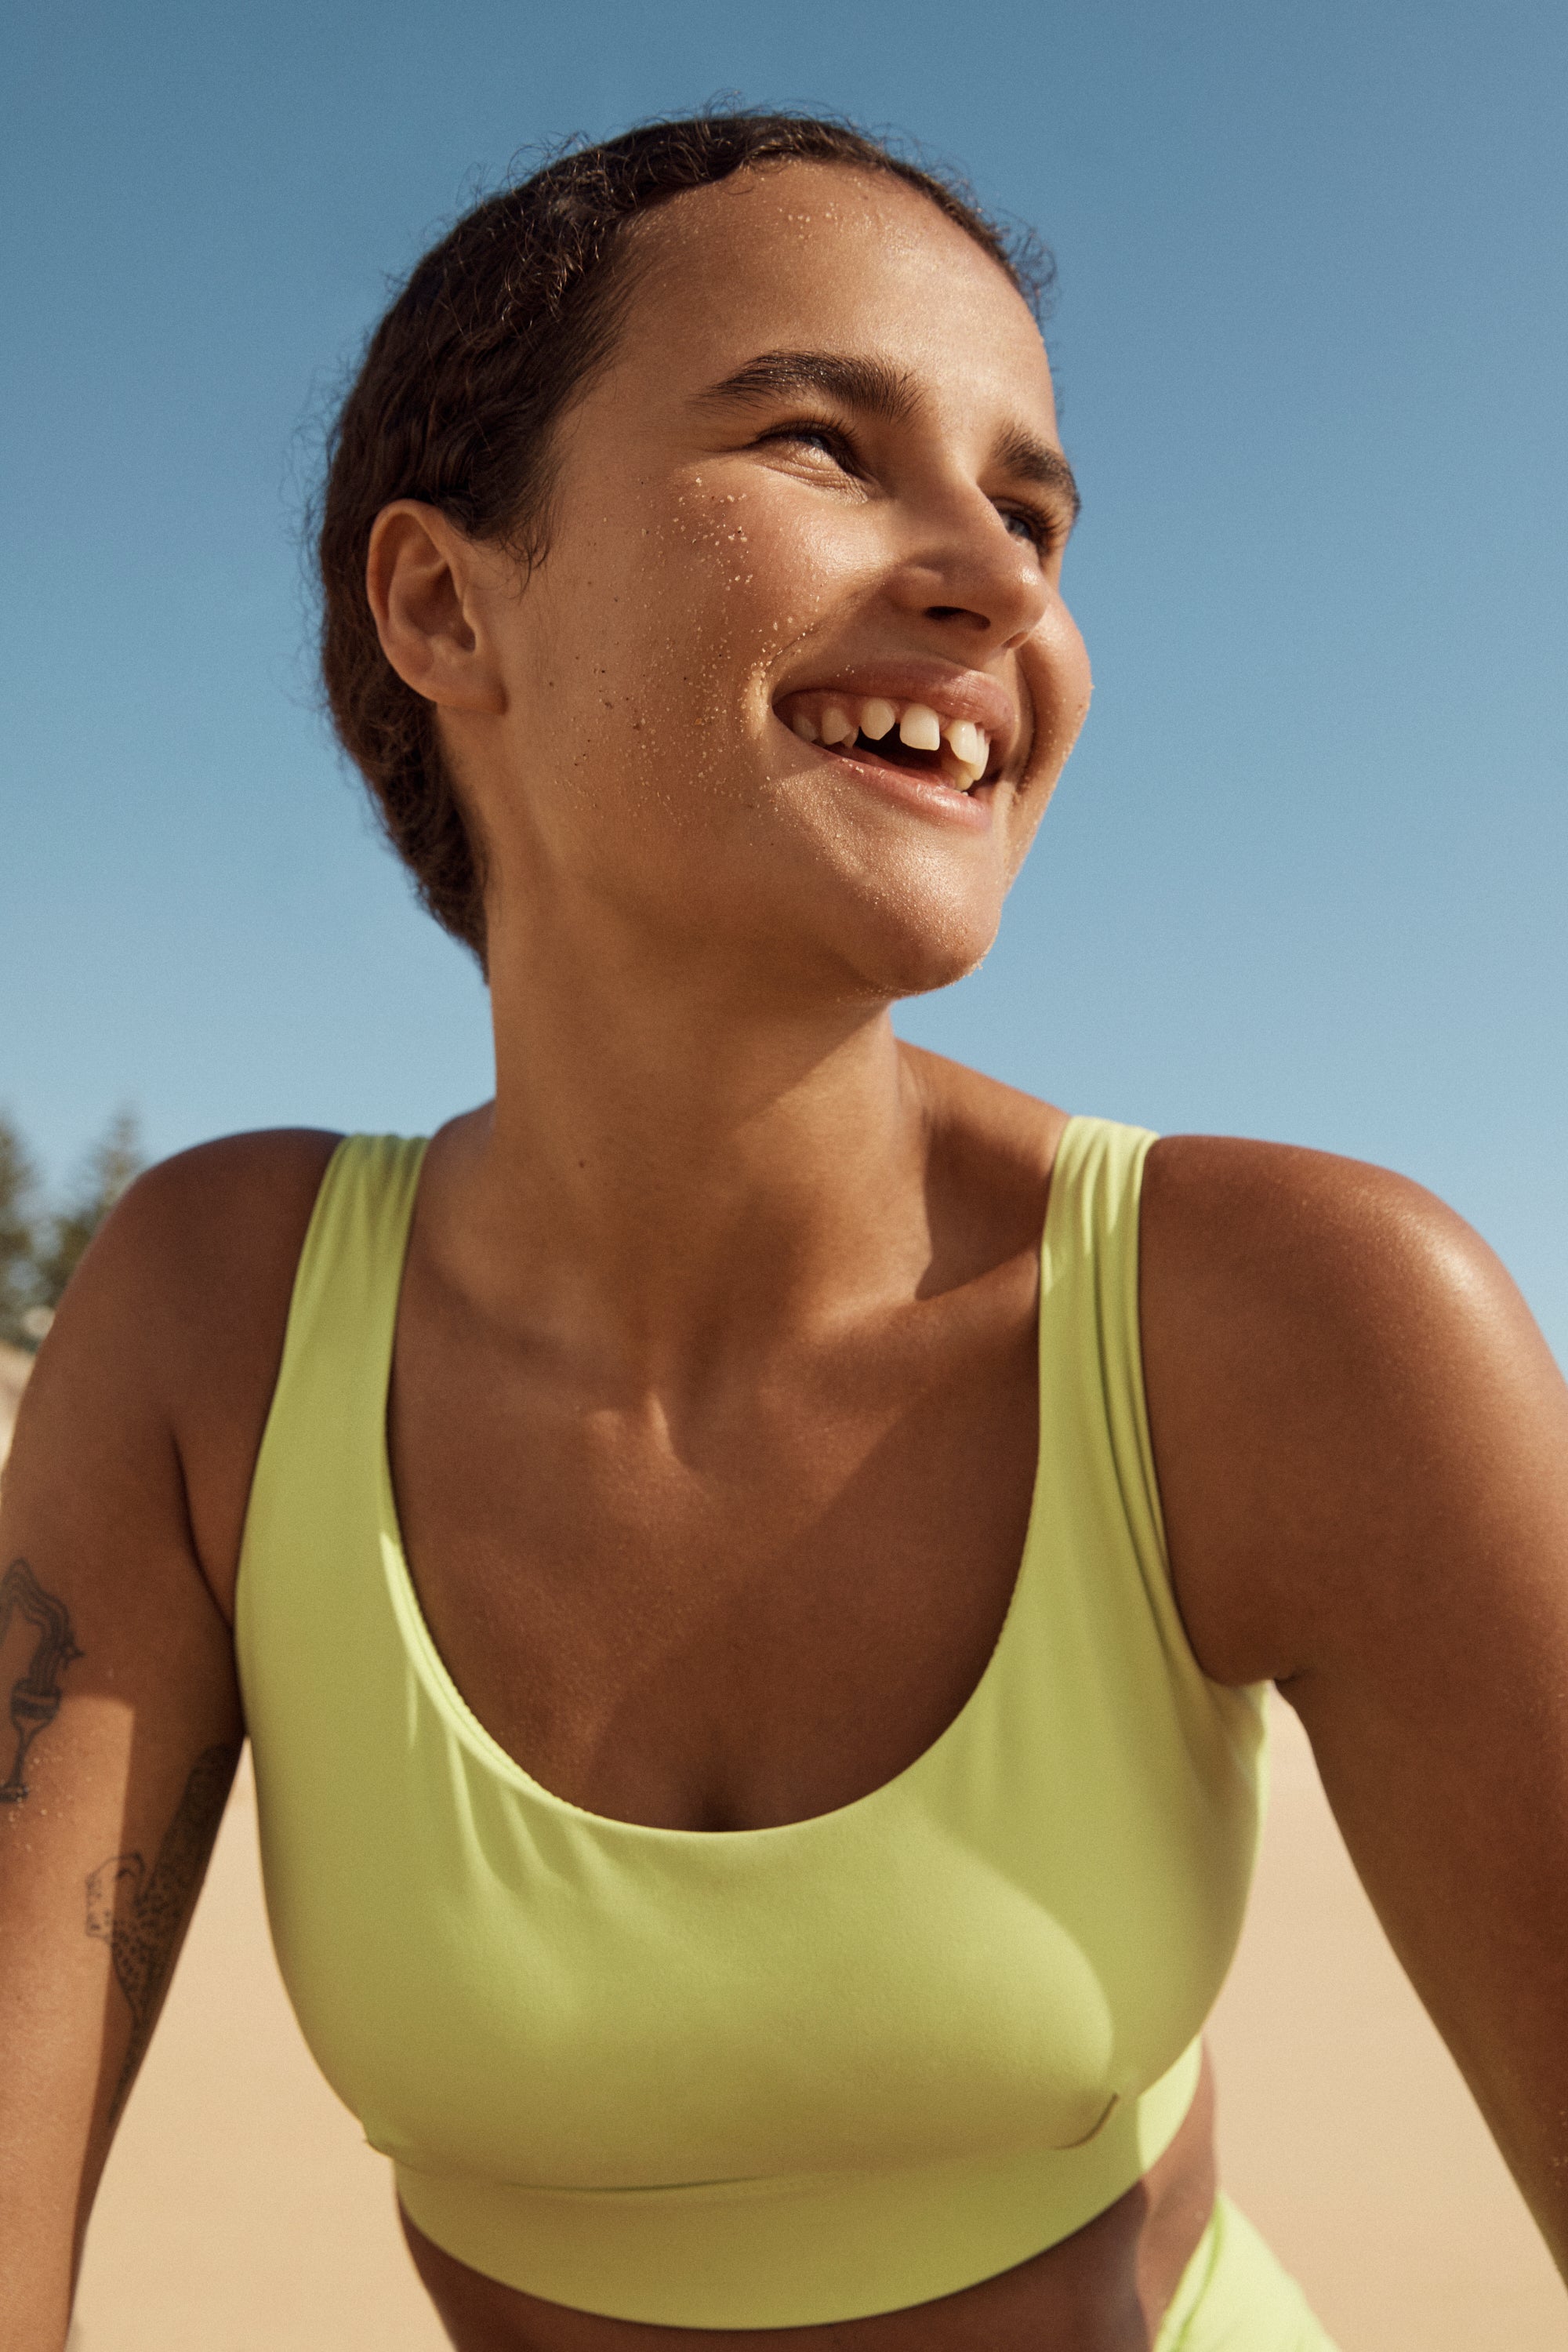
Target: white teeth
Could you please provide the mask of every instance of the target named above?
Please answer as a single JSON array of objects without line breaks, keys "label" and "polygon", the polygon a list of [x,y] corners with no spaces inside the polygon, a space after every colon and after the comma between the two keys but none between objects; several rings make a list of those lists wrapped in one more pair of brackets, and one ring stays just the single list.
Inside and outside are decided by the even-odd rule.
[{"label": "white teeth", "polygon": [[946,730],[946,739],[955,758],[962,766],[978,774],[984,772],[989,751],[986,736],[973,722],[961,719],[950,722]]},{"label": "white teeth", "polygon": [[915,701],[900,709],[886,698],[873,697],[859,705],[858,714],[837,702],[826,703],[816,720],[802,709],[790,720],[795,731],[804,741],[831,746],[852,743],[858,734],[879,742],[896,727],[904,745],[924,752],[941,751],[945,738],[958,773],[952,781],[959,791],[969,791],[984,775],[992,747],[986,731],[969,719],[953,719],[944,725],[931,708]]}]

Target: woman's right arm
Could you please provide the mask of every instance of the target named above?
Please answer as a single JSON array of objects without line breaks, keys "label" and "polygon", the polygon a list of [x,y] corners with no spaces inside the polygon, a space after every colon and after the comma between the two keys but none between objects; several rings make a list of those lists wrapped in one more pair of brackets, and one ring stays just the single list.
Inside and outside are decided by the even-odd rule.
[{"label": "woman's right arm", "polygon": [[85,2225],[113,2132],[160,2009],[210,1853],[244,1736],[228,1615],[246,1493],[281,1343],[289,1276],[327,1144],[321,1139],[250,1138],[186,1155],[139,1181],[93,1243],[71,1283],[24,1396],[0,1496],[0,2294],[6,2352],[61,2352]]}]

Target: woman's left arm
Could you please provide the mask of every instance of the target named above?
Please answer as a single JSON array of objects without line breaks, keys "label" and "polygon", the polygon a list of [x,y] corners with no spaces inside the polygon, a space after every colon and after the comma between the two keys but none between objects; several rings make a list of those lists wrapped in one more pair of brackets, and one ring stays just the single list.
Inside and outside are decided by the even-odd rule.
[{"label": "woman's left arm", "polygon": [[1425,1192],[1384,1171],[1319,1154],[1214,1139],[1169,1138],[1152,1151],[1143,1201],[1142,1293],[1145,1378],[1176,1591],[1194,1650],[1208,1674],[1229,1683],[1275,1679],[1302,1717],[1349,1852],[1395,1950],[1461,2069],[1563,2275],[1568,2279],[1568,1389],[1507,1272],[1471,1230]]}]

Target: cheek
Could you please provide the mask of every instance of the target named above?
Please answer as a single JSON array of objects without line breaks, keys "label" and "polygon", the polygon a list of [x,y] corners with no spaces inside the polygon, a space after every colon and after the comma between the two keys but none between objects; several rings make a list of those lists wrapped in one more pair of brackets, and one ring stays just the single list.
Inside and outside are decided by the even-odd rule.
[{"label": "cheek", "polygon": [[[603,674],[605,693],[636,694],[650,719],[673,700],[683,701],[694,719],[708,709],[720,678],[728,678],[730,707],[800,639],[860,583],[867,551],[852,517],[807,494],[799,484],[718,458],[658,488],[628,476],[603,493],[597,514],[579,514],[557,543],[568,557],[559,601],[574,644],[589,667]],[[565,649],[565,633],[552,630],[557,646]]]},{"label": "cheek", "polygon": [[611,613],[614,650],[602,656],[616,678],[629,687],[634,677],[661,700],[674,700],[697,714],[708,700],[718,671],[742,672],[794,625],[787,549],[742,499],[705,495],[699,489],[679,499],[671,509],[647,523],[639,542],[628,550],[624,580]]},{"label": "cheek", "polygon": [[1087,716],[1092,693],[1092,677],[1087,646],[1069,612],[1058,597],[1037,630],[1022,665],[1035,710],[1035,741],[1026,786],[1015,804],[1006,851],[1006,886],[1010,887],[1023,864]]},{"label": "cheek", "polygon": [[606,854],[612,834],[623,836],[628,856],[647,856],[652,838],[710,830],[720,805],[733,802],[748,741],[767,720],[769,666],[787,635],[789,604],[737,517],[729,509],[687,503],[640,521],[633,530],[581,536],[552,579],[537,576],[542,594],[532,618],[525,688],[517,700],[514,764],[538,778],[542,765],[556,781],[556,817],[542,820],[563,856],[588,822],[596,859]]},{"label": "cheek", "polygon": [[1048,790],[1057,780],[1088,714],[1092,690],[1092,677],[1087,646],[1069,611],[1058,595],[1045,614],[1025,655],[1022,665],[1035,711],[1035,748],[1031,764],[1035,778]]},{"label": "cheek", "polygon": [[593,732],[606,751],[631,734],[645,789],[667,774],[695,814],[716,795],[732,799],[770,718],[773,683],[795,646],[817,627],[853,572],[847,551],[836,544],[831,526],[745,492],[726,493],[698,485],[647,531],[593,652],[604,673],[596,689]]},{"label": "cheek", "polygon": [[727,488],[721,473],[715,481],[696,480],[680,499],[660,540],[655,561],[661,572],[660,594],[683,596],[707,641],[728,650],[742,671],[774,663],[859,586],[867,557],[864,530],[856,531],[854,519],[789,481],[750,478],[744,487]]}]

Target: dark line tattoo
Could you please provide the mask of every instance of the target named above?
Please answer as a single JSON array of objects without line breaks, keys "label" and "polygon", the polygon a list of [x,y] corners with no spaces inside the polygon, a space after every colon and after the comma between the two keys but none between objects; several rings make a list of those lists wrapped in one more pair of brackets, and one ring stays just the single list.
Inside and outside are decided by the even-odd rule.
[{"label": "dark line tattoo", "polygon": [[86,1880],[87,1933],[109,1944],[114,1972],[132,2011],[132,2037],[111,2103],[111,2118],[119,2114],[146,2049],[177,1951],[223,1813],[237,1759],[235,1748],[216,1745],[197,1758],[150,1874],[139,1851],[106,1859]]},{"label": "dark line tattoo", "polygon": [[53,1721],[62,1699],[58,1678],[65,1668],[84,1654],[76,1645],[68,1612],[62,1602],[40,1586],[25,1559],[16,1559],[0,1580],[0,1642],[4,1641],[15,1614],[37,1629],[37,1639],[29,1666],[12,1687],[9,1710],[16,1742],[8,1777],[0,1785],[0,1802],[18,1802],[29,1794],[24,1773],[29,1748],[39,1733]]}]

